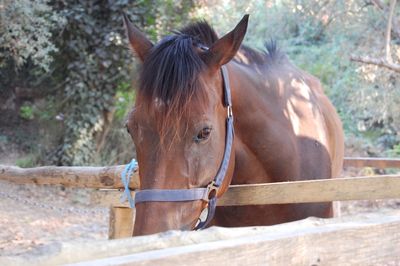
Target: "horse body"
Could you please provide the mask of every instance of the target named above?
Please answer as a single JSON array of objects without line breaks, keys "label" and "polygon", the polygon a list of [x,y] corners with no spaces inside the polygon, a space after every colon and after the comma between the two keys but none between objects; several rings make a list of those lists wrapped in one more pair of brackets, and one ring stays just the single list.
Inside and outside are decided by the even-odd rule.
[{"label": "horse body", "polygon": [[[148,190],[189,189],[207,187],[218,171],[224,154],[227,110],[223,103],[224,95],[220,70],[222,64],[227,66],[232,95],[235,136],[224,181],[217,191],[218,198],[225,192],[230,184],[247,184],[290,181],[337,177],[341,169],[344,149],[342,127],[334,108],[325,95],[317,79],[293,66],[283,53],[279,52],[273,44],[268,47],[268,52],[260,53],[245,47],[239,49],[247,28],[247,16],[233,30],[219,39],[211,27],[204,23],[197,23],[182,29],[180,34],[165,38],[155,46],[139,31],[125,19],[131,46],[143,63],[143,68],[134,111],[129,115],[127,127],[135,143],[140,171],[141,189]],[[225,226],[267,225],[291,221],[311,216],[328,217],[332,215],[332,203],[314,204],[290,204],[259,206],[219,207],[211,224]],[[150,234],[171,229],[193,229],[202,210],[207,206],[207,202],[197,200],[181,202],[141,202],[136,205],[136,215],[134,235]]]},{"label": "horse body", "polygon": [[[240,52],[237,60],[231,61],[228,65],[230,72],[235,120],[235,167],[231,184],[249,184],[292,181],[312,179],[338,177],[341,170],[343,155],[343,135],[340,121],[336,114],[335,110],[323,92],[319,81],[314,77],[298,69],[287,60],[285,56],[271,47],[262,64],[254,64],[251,57],[244,59]],[[215,219],[215,225],[228,226],[260,225],[273,224],[296,220],[311,216],[328,217],[332,215],[331,203],[319,204],[290,204],[259,206],[229,207],[219,207]]]}]

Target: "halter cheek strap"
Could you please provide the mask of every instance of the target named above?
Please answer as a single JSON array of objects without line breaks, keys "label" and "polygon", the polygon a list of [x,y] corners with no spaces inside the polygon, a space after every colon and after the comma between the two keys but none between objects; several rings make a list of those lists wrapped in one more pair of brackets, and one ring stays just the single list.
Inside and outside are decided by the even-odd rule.
[{"label": "halter cheek strap", "polygon": [[129,164],[126,169],[121,175],[125,185],[125,191],[123,196],[128,199],[131,206],[143,202],[177,202],[202,200],[208,202],[207,207],[208,210],[207,217],[204,221],[200,221],[194,230],[197,230],[205,228],[214,216],[216,206],[218,189],[222,184],[226,175],[229,165],[234,136],[233,118],[230,86],[226,67],[222,66],[221,70],[223,79],[224,97],[224,104],[227,109],[226,130],[225,148],[223,158],[219,169],[213,181],[206,188],[178,189],[156,189],[140,190],[136,192],[134,202],[130,197],[129,189],[127,186],[129,182],[128,178],[126,178],[126,174],[130,169]]}]

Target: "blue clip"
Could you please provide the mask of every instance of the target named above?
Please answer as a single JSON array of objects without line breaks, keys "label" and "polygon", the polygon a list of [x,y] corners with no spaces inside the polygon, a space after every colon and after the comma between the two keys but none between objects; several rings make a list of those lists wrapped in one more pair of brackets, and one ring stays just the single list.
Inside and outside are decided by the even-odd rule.
[{"label": "blue clip", "polygon": [[133,172],[137,170],[138,166],[137,160],[133,159],[130,163],[125,166],[125,168],[121,174],[122,183],[123,183],[125,189],[120,199],[121,203],[125,202],[127,199],[131,208],[135,208],[135,203],[131,195],[131,193],[129,187],[130,180]]}]

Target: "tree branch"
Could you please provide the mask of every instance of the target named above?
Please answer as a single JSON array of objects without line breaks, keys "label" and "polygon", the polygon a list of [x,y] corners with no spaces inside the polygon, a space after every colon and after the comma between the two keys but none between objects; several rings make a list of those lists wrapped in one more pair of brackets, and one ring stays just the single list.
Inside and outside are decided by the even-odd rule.
[{"label": "tree branch", "polygon": [[[382,14],[385,20],[387,18],[388,14],[389,12],[390,14],[390,7],[386,5],[380,0],[364,0],[365,6],[372,5],[376,7]],[[396,37],[394,38],[400,39],[400,27],[398,21],[394,19],[394,21],[392,18],[392,34]]]},{"label": "tree branch", "polygon": [[383,1],[377,0],[371,0],[370,2],[382,10],[385,10],[385,5],[381,2]]},{"label": "tree branch", "polygon": [[[383,67],[394,71],[400,73],[400,64],[394,63],[391,54],[391,49],[390,45],[391,39],[392,24],[395,7],[397,0],[391,0],[390,4],[389,13],[386,30],[385,37],[385,57],[377,58],[366,56],[356,56],[354,55],[350,56],[350,60],[353,61]],[[384,7],[382,2],[378,0],[372,0],[371,2],[383,11],[388,9]]]},{"label": "tree branch", "polygon": [[350,60],[353,61],[367,64],[381,66],[379,67],[384,67],[386,68],[394,71],[400,73],[400,65],[392,62],[388,62],[386,59],[382,58],[372,58],[367,56],[361,57],[363,56],[354,56],[354,55],[350,57]]},{"label": "tree branch", "polygon": [[386,33],[385,49],[386,55],[386,61],[389,63],[393,63],[390,46],[391,36],[391,32],[393,16],[395,8],[396,2],[398,0],[391,0],[390,5],[389,17],[388,19]]}]

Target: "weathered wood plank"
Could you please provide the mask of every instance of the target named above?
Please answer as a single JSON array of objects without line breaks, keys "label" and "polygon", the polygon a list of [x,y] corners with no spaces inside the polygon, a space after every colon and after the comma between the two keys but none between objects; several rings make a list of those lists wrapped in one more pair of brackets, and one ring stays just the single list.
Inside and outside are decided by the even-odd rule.
[{"label": "weathered wood plank", "polygon": [[380,176],[354,177],[331,179],[309,180],[305,181],[287,182],[249,185],[231,185],[228,190],[221,198],[218,202],[219,206],[259,205],[268,204],[298,203],[323,202],[353,200],[372,200],[377,199],[400,198],[400,175],[384,175]]},{"label": "weathered wood plank", "polygon": [[398,265],[400,261],[400,212],[388,214],[373,214],[327,219],[310,218],[305,220],[273,226],[241,228],[222,228],[214,227],[200,232],[174,231],[148,236],[106,241],[94,241],[83,243],[76,242],[66,243],[57,248],[50,249],[52,253],[38,257],[37,252],[16,257],[0,257],[0,265],[54,265],[65,264],[94,266],[105,265],[158,265],[162,266],[181,265],[302,265]]},{"label": "weathered wood plank", "polygon": [[346,157],[343,163],[343,167],[354,167],[358,168],[367,167],[373,167],[382,169],[387,168],[400,168],[400,158],[378,158],[358,157]]},{"label": "weathered wood plank", "polygon": [[[122,188],[121,174],[125,166],[125,165],[105,167],[59,167],[51,166],[32,168],[22,168],[11,166],[0,165],[0,180],[4,180],[12,183],[19,184],[57,185],[62,185],[68,187],[91,188],[95,188],[99,189],[104,188]],[[133,189],[139,187],[139,183],[138,172],[135,172],[131,178],[130,187]]]},{"label": "weathered wood plank", "polygon": [[[217,202],[218,206],[262,205],[267,204],[302,203],[356,200],[370,200],[396,198],[400,198],[400,175],[382,175],[380,176],[352,177],[332,179],[309,180],[305,181],[286,182],[244,185],[231,185],[226,193]],[[127,207],[128,203],[121,203],[119,200],[122,192],[117,190],[112,190],[106,192],[100,203],[102,205],[124,206]],[[134,196],[134,191],[131,195]]]},{"label": "weathered wood plank", "polygon": [[[96,188],[100,189],[105,188],[121,188],[123,187],[120,176],[125,165],[104,167],[61,167],[49,166],[33,168],[21,168],[13,166],[8,166],[0,165],[0,180],[5,180],[12,183],[21,184],[57,185],[62,185],[68,187]],[[381,168],[400,168],[400,158],[345,158],[344,163],[344,167],[368,167],[366,166]],[[139,184],[138,171],[133,176],[130,183],[130,188],[133,189],[139,188]]]},{"label": "weathered wood plank", "polygon": [[130,208],[126,207],[116,207],[112,206],[110,207],[109,230],[109,239],[115,239],[127,237],[131,237],[133,233],[133,229],[135,216],[135,209]]},{"label": "weathered wood plank", "polygon": [[346,223],[324,226],[317,226],[309,225],[296,232],[288,234],[284,232],[264,234],[248,237],[180,247],[170,248],[162,250],[144,252],[132,255],[128,255],[89,262],[80,263],[75,265],[99,266],[104,265],[152,265],[167,266],[178,265],[184,262],[190,265],[212,265],[218,263],[218,265],[398,265],[400,261],[400,223],[395,219],[389,222],[378,223],[371,221],[365,222],[359,220]]}]

